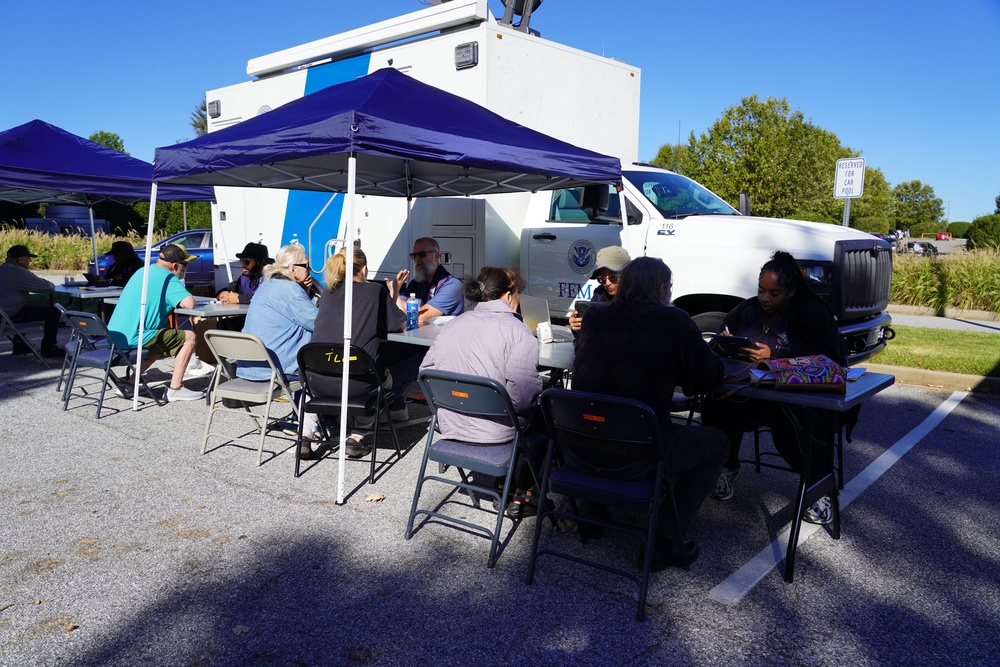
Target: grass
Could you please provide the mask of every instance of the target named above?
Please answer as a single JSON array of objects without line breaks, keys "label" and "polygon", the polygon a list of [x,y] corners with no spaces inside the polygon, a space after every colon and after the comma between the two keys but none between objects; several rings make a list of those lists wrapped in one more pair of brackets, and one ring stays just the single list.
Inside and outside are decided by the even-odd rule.
[{"label": "grass", "polygon": [[892,303],[930,307],[935,309],[952,308],[981,310],[1000,313],[1000,252],[993,250],[977,250],[972,252],[946,255],[933,258],[906,254],[894,256],[893,275],[890,297]]},{"label": "grass", "polygon": [[871,359],[872,363],[1000,378],[1000,335],[982,332],[972,332],[902,326],[893,326],[897,337],[888,343],[883,351]]}]

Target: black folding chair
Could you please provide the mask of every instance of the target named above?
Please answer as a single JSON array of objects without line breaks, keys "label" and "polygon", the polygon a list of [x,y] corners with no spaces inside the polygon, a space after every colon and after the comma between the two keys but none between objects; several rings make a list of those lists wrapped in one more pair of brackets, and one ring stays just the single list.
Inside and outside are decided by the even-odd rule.
[{"label": "black folding chair", "polygon": [[[499,539],[508,500],[511,496],[514,471],[520,454],[526,453],[533,477],[539,479],[530,453],[543,447],[545,437],[539,433],[527,438],[520,427],[515,409],[504,386],[493,379],[440,371],[425,370],[419,374],[418,380],[432,413],[427,439],[404,539],[410,539],[414,531],[415,517],[425,515],[458,525],[474,533],[489,537],[491,544],[487,567],[493,567],[498,557]],[[500,504],[493,529],[429,509],[417,509],[423,485],[426,481],[435,481],[466,490],[474,507],[480,509],[478,493],[496,499]],[[493,445],[474,444],[439,437],[436,430],[440,410],[501,421],[514,426],[515,436],[510,442]],[[467,470],[505,479],[503,490],[475,485],[470,481]],[[449,466],[455,466],[462,481],[427,474],[428,461],[439,462],[442,473]],[[543,494],[539,496],[540,507],[545,504]]]},{"label": "black folding chair", "polygon": [[[369,483],[374,484],[375,478],[380,420],[385,415],[398,460],[403,455],[393,421],[389,412],[389,405],[393,396],[391,388],[384,386],[383,378],[372,357],[360,347],[350,346],[349,387],[348,404],[341,406],[344,351],[343,344],[321,343],[311,343],[302,347],[298,353],[299,378],[303,386],[299,401],[298,445],[295,449],[295,476],[299,477],[300,463],[299,451],[303,435],[303,416],[306,412],[321,415],[337,415],[341,418],[373,418],[371,429],[373,436]],[[356,426],[355,430],[370,430]]]},{"label": "black folding chair", "polygon": [[61,304],[57,302],[53,305],[60,313],[64,323],[71,328],[71,336],[65,347],[66,354],[64,356],[57,387],[58,392],[65,394],[65,382],[72,360],[78,352],[93,350],[99,347],[106,347],[107,343],[103,336],[80,338],[72,327],[68,318],[73,315],[78,314],[79,311],[69,311]]},{"label": "black folding chair", "polygon": [[[674,543],[683,546],[683,536],[663,454],[663,443],[657,417],[649,407],[638,401],[616,397],[559,389],[549,389],[540,396],[540,404],[551,437],[543,468],[541,496],[551,491],[569,497],[573,512],[553,509],[540,511],[535,528],[526,582],[532,584],[538,555],[548,554],[629,578],[639,586],[637,621],[643,621],[658,518],[661,511],[670,512]],[[545,516],[569,518],[581,525],[581,540],[586,543],[584,523],[636,536],[642,542],[644,553],[641,575],[556,549],[540,547],[541,525]],[[649,516],[646,524],[641,526],[583,514],[578,510],[577,499]],[[602,471],[601,461],[613,461],[616,467],[636,461],[646,461],[655,472],[647,479],[617,479],[612,470]],[[682,546],[679,550],[684,569],[689,564]],[[565,464],[555,467],[557,457]]]},{"label": "black folding chair", "polygon": [[26,335],[32,333],[44,332],[44,324],[41,322],[34,322],[14,323],[4,310],[0,308],[0,337],[7,336],[15,348],[20,346],[30,352],[47,368],[48,364],[39,350]]},{"label": "black folding chair", "polygon": [[[110,334],[105,323],[94,314],[77,311],[67,311],[66,318],[78,340],[86,339],[92,341],[103,339],[103,343],[90,350],[78,350],[73,356],[68,372],[64,397],[64,411],[68,409],[69,402],[73,395],[73,388],[80,374],[80,368],[93,368],[103,370],[100,393],[97,402],[96,419],[100,418],[106,392],[110,381],[114,387],[125,387],[124,378],[120,378],[112,369],[120,367],[126,368],[125,378],[136,373],[136,359],[144,352],[120,348]],[[152,397],[158,405],[165,405],[166,401],[156,396],[150,389],[144,380],[140,377],[141,386],[147,395]],[[88,392],[82,387],[80,396],[86,397]]]}]

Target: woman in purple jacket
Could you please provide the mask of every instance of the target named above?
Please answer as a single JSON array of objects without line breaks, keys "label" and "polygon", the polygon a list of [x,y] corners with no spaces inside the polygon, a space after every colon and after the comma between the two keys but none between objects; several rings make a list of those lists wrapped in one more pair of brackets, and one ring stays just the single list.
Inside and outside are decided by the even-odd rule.
[{"label": "woman in purple jacket", "polygon": [[[542,381],[537,371],[538,355],[538,342],[517,313],[520,292],[525,286],[524,280],[513,270],[503,267],[483,267],[476,279],[465,281],[465,296],[474,306],[443,327],[422,362],[420,370],[433,369],[491,378],[505,386],[517,413],[522,428],[528,427],[535,415],[536,399],[542,389]],[[515,435],[513,424],[443,411],[438,416],[438,427],[443,437],[476,444],[508,443]],[[516,481],[520,491],[531,484],[529,471],[521,470]],[[531,514],[531,508],[518,504],[510,509],[522,516]]]}]

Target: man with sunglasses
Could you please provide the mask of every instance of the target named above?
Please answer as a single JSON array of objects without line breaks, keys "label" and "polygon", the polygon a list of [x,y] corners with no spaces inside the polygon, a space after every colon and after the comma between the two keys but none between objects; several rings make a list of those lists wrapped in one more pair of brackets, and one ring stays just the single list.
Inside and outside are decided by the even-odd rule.
[{"label": "man with sunglasses", "polygon": [[[139,371],[140,375],[161,356],[176,357],[170,383],[165,396],[169,402],[201,399],[205,393],[189,390],[181,384],[195,348],[196,338],[194,331],[169,328],[168,316],[176,307],[193,308],[196,300],[181,283],[188,263],[196,259],[181,245],[169,244],[161,247],[156,263],[149,267],[143,341],[139,344],[138,335],[143,283],[146,268],[137,271],[125,286],[107,328],[118,345],[125,349],[145,348],[149,353],[140,364]],[[126,380],[116,394],[129,399],[132,391],[131,380]]]},{"label": "man with sunglasses", "polygon": [[[394,280],[387,280],[391,295],[395,298],[397,304],[405,313],[407,297],[414,293],[420,301],[418,321],[422,323],[437,316],[462,314],[464,304],[463,289],[461,280],[451,275],[440,263],[441,255],[439,244],[433,237],[422,237],[415,241],[410,257],[414,264],[413,273],[405,270],[399,272]],[[407,284],[407,279],[412,275],[413,279]]]},{"label": "man with sunglasses", "polygon": [[[630,254],[621,246],[610,246],[597,251],[596,267],[592,274],[591,279],[597,280],[599,284],[594,290],[591,303],[603,303],[612,301],[617,293],[618,287],[619,274],[622,269],[630,260]],[[577,310],[570,315],[569,322],[570,327],[574,334],[579,333],[582,323],[582,316]]]},{"label": "man with sunglasses", "polygon": [[265,265],[272,264],[274,260],[268,256],[268,250],[266,245],[251,242],[247,244],[242,252],[235,255],[241,262],[242,274],[232,281],[229,285],[218,291],[216,299],[224,303],[249,304],[262,279],[262,270]]},{"label": "man with sunglasses", "polygon": [[[406,270],[400,271],[395,278],[385,280],[391,295],[400,309],[405,313],[406,301],[410,294],[415,294],[420,302],[418,322],[423,322],[442,315],[460,315],[464,308],[463,284],[461,280],[451,275],[440,263],[441,255],[439,243],[433,237],[423,237],[416,240],[410,256],[414,264],[413,272]],[[394,420],[404,421],[409,418],[405,402],[407,389],[417,376],[425,352],[415,346],[389,343],[380,348],[380,359],[388,367],[393,379],[393,400],[390,406],[390,414]],[[407,285],[407,279],[412,275],[412,279]]]}]

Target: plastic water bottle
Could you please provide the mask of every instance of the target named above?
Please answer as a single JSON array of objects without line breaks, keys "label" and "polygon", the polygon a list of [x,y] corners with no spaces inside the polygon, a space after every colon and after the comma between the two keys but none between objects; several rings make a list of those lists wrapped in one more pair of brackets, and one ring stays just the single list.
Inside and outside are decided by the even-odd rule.
[{"label": "plastic water bottle", "polygon": [[414,293],[411,293],[406,302],[406,330],[415,330],[418,326],[418,322],[419,300]]}]

